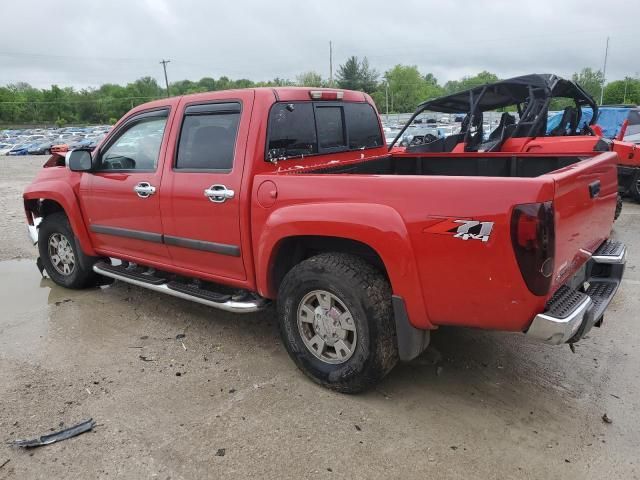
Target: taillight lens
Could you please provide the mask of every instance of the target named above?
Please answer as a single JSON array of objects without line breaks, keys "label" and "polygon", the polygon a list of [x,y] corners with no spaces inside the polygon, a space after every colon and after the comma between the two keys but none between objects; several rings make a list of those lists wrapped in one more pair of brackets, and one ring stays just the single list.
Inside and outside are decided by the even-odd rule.
[{"label": "taillight lens", "polygon": [[554,211],[552,202],[517,205],[513,211],[511,221],[511,237],[514,250],[520,270],[527,286],[532,293],[539,296],[546,295],[550,290],[554,268],[555,244]]}]

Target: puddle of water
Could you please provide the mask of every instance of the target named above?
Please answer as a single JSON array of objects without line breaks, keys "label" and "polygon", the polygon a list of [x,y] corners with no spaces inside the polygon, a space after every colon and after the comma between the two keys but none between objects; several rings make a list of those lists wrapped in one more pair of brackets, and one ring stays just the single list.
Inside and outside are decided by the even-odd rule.
[{"label": "puddle of water", "polygon": [[12,260],[0,262],[0,356],[17,357],[21,352],[37,350],[41,345],[48,332],[49,305],[56,301],[57,294],[52,293],[55,289],[51,280],[42,278],[33,260]]},{"label": "puddle of water", "polygon": [[71,300],[78,295],[76,291],[65,289],[54,284],[52,280],[41,277],[34,260],[12,260],[0,262],[0,356],[14,358],[32,358],[41,356],[52,327],[51,317],[53,308]]}]

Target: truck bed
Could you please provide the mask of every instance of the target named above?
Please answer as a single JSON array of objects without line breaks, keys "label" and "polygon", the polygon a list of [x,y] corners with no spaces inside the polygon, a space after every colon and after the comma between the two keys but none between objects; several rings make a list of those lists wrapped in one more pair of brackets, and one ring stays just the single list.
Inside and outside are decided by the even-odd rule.
[{"label": "truck bed", "polygon": [[386,175],[473,176],[531,178],[552,172],[592,157],[578,156],[551,156],[513,155],[496,154],[483,156],[475,155],[468,155],[464,156],[452,154],[437,157],[431,156],[421,156],[402,154],[391,154],[391,155],[357,163],[347,164],[342,163],[333,167],[323,167],[307,172],[313,173],[373,174]]}]

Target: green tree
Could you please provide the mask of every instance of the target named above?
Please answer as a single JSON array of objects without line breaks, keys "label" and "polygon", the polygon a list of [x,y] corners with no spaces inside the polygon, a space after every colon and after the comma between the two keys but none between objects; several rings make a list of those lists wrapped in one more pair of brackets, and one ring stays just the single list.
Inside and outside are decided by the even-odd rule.
[{"label": "green tree", "polygon": [[588,93],[595,99],[599,100],[604,81],[604,76],[601,70],[594,70],[588,67],[582,69],[579,73],[574,73],[572,76],[572,80],[577,83]]},{"label": "green tree", "polygon": [[483,71],[474,76],[466,76],[459,80],[449,81],[445,83],[444,88],[446,94],[449,94],[470,89],[489,83],[493,83],[499,80],[498,76],[488,71]]},{"label": "green tree", "polygon": [[374,93],[373,97],[382,111],[386,111],[386,107],[382,101],[386,103],[387,93],[391,112],[410,112],[415,110],[418,104],[428,99],[436,97],[443,93],[442,89],[437,83],[432,74],[428,77],[421,74],[416,66],[397,65],[384,74],[385,81],[380,90]]},{"label": "green tree", "polygon": [[323,81],[321,75],[316,72],[312,71],[308,71],[301,74],[296,77],[296,82],[298,86],[311,87],[323,87]]},{"label": "green tree", "polygon": [[364,91],[368,93],[372,93],[376,90],[379,76],[378,72],[370,67],[368,60],[365,56],[361,62],[356,56],[350,56],[345,63],[339,66],[336,75],[337,84],[341,88],[352,90],[357,90]]},{"label": "green tree", "polygon": [[604,104],[638,104],[640,100],[640,80],[629,77],[625,77],[625,79],[610,82],[605,86],[604,93]]}]

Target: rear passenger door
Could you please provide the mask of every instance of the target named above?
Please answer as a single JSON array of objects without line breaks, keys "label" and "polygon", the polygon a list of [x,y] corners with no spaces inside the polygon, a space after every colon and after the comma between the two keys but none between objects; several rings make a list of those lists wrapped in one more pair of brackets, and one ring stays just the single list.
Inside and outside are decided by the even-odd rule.
[{"label": "rear passenger door", "polygon": [[174,137],[173,158],[167,165],[163,179],[163,195],[161,203],[164,242],[167,246],[172,262],[176,267],[223,279],[246,280],[246,275],[242,257],[240,219],[241,184],[246,147],[246,141],[254,92],[234,92],[232,97],[211,101],[181,104],[182,117],[179,121],[177,133]]}]

